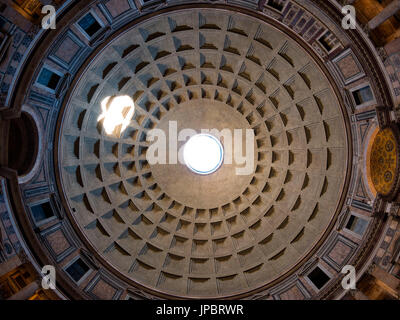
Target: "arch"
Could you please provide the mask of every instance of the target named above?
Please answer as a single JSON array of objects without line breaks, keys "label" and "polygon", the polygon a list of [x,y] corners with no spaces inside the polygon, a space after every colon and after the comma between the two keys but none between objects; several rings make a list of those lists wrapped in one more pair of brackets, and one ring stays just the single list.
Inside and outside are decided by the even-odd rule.
[{"label": "arch", "polygon": [[373,193],[381,195],[386,198],[393,198],[396,192],[395,191],[398,187],[399,155],[398,131],[392,126],[380,130],[376,129],[370,139],[367,151],[367,177],[369,186]]},{"label": "arch", "polygon": [[364,157],[365,161],[365,168],[364,172],[365,178],[365,184],[367,187],[369,192],[374,196],[372,196],[373,200],[377,195],[377,192],[372,182],[370,169],[371,153],[372,147],[376,137],[379,131],[379,127],[376,123],[369,130],[367,139],[365,143],[364,153],[365,153]]},{"label": "arch", "polygon": [[19,176],[23,176],[30,172],[34,165],[38,151],[38,131],[34,120],[27,112],[22,112],[20,117],[15,119],[10,120],[9,136],[8,141],[8,167],[17,171]]},{"label": "arch", "polygon": [[23,105],[22,108],[20,118],[11,119],[9,124],[8,151],[8,167],[17,171],[19,183],[25,183],[31,180],[38,171],[43,155],[44,145],[43,133],[44,135],[43,121],[37,110],[28,105]]}]

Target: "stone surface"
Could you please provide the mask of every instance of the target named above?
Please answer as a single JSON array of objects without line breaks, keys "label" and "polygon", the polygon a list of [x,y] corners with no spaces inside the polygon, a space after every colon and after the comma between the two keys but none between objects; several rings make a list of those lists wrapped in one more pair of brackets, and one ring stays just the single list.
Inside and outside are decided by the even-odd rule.
[{"label": "stone surface", "polygon": [[[347,156],[346,131],[338,101],[327,79],[310,56],[293,40],[275,28],[240,14],[227,14],[223,10],[183,10],[171,16],[161,15],[137,26],[111,42],[92,62],[77,84],[66,111],[59,154],[63,188],[78,226],[98,252],[117,270],[146,287],[185,297],[221,297],[242,293],[268,283],[289,270],[317,243],[336,211],[345,177]],[[207,129],[253,129],[255,134],[255,167],[249,176],[235,176],[233,166],[225,165],[213,175],[202,177],[193,174],[183,165],[150,165],[145,158],[149,144],[145,138],[150,129],[167,129],[169,120],[178,120],[178,128]],[[131,95],[136,103],[135,117],[123,133],[117,127],[112,135],[106,135],[98,118],[100,114],[100,103],[107,95]],[[289,296],[299,295],[294,291]]]}]

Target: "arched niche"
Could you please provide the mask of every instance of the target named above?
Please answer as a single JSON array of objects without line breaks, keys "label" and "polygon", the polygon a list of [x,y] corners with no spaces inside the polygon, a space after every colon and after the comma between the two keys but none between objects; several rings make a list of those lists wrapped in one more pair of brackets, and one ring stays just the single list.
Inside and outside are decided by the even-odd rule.
[{"label": "arched niche", "polygon": [[386,200],[391,201],[395,198],[399,188],[399,168],[400,158],[399,133],[396,125],[382,129],[375,129],[370,138],[367,151],[367,176],[368,186],[374,195],[381,195]]},{"label": "arched niche", "polygon": [[17,171],[20,183],[24,183],[29,181],[34,176],[38,169],[42,155],[43,145],[42,147],[43,140],[42,138],[43,126],[40,119],[35,110],[28,106],[23,106],[20,117],[10,120],[8,139],[8,167]]}]

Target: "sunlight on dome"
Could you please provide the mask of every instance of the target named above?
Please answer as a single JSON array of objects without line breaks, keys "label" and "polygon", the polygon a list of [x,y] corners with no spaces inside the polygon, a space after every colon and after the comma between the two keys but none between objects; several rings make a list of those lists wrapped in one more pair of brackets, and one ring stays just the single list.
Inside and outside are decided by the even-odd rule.
[{"label": "sunlight on dome", "polygon": [[222,163],[223,159],[223,148],[219,140],[215,137],[211,135],[207,134],[199,134],[190,138],[188,142],[184,146],[183,156],[185,163],[189,169],[198,174],[207,175],[205,174],[210,174],[218,170]]},{"label": "sunlight on dome", "polygon": [[130,122],[133,116],[135,109],[134,102],[131,97],[125,95],[123,96],[110,96],[105,98],[101,103],[102,114],[99,116],[98,121],[104,120],[103,125],[105,132],[109,135],[113,134],[117,128],[120,128],[119,133],[120,134],[126,129]]}]

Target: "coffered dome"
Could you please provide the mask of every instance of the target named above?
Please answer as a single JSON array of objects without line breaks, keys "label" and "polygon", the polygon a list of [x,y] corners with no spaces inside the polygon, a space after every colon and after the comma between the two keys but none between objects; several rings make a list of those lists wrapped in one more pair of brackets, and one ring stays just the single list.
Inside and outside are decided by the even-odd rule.
[{"label": "coffered dome", "polygon": [[[399,113],[400,91],[398,21],[393,17],[400,1],[270,0],[146,0],[46,1],[56,9],[56,27],[41,23],[42,0],[7,1],[0,8],[0,298],[87,300],[176,299],[234,299],[297,300],[398,298],[399,279],[400,195]],[[39,282],[44,265],[53,267],[56,274],[56,289],[42,289]],[[348,290],[341,284],[347,270],[356,270],[357,290]],[[356,12],[356,26],[350,24],[352,12],[343,13],[350,1]]]},{"label": "coffered dome", "polygon": [[[156,291],[183,297],[225,297],[244,293],[270,283],[284,275],[312,251],[329,228],[338,208],[345,181],[348,157],[346,128],[340,104],[325,74],[311,56],[293,39],[277,28],[249,16],[224,10],[206,9],[190,9],[171,14],[163,14],[136,25],[109,42],[86,67],[80,79],[75,83],[65,110],[59,145],[59,168],[62,184],[74,222],[93,248],[114,268],[131,280]],[[255,134],[254,168],[250,175],[235,175],[238,163],[225,164],[216,172],[208,176],[198,176],[181,164],[149,164],[145,155],[150,143],[146,139],[148,131],[155,128],[167,132],[170,121],[177,121],[177,129],[253,129]],[[107,96],[133,96],[136,107],[134,117],[125,130],[107,134],[98,119],[101,113],[101,103]]]}]

